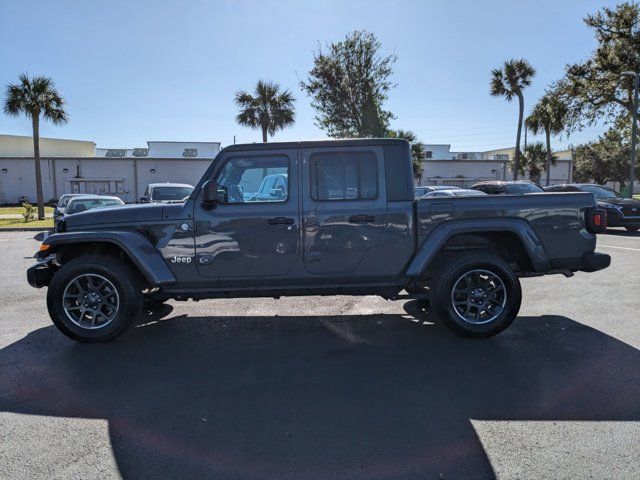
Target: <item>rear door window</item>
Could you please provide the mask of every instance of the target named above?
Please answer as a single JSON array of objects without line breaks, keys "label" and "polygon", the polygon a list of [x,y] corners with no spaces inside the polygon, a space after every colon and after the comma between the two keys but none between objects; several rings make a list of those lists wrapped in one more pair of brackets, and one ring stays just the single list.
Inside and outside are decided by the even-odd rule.
[{"label": "rear door window", "polygon": [[310,163],[310,191],[312,199],[318,201],[372,200],[378,198],[378,178],[377,161],[374,154],[367,152],[355,152],[350,154],[318,153],[311,156]]}]

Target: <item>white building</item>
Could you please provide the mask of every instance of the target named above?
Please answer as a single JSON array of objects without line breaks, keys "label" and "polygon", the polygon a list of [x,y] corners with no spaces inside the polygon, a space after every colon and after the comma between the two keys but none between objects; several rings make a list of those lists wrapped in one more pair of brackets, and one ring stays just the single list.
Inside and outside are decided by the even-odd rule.
[{"label": "white building", "polygon": [[[467,186],[482,180],[511,180],[513,176],[510,166],[511,159],[515,149],[509,148],[486,151],[464,152],[451,151],[451,144],[424,144],[425,157],[422,162],[423,172],[421,177],[415,180],[416,185],[444,185]],[[571,183],[573,163],[571,151],[553,152],[556,157],[556,165],[551,167],[551,184]],[[543,185],[547,175],[543,172],[541,178]],[[520,179],[528,179],[527,175],[519,175]]]},{"label": "white building", "polygon": [[[170,182],[196,184],[220,149],[220,142],[148,142],[146,148],[120,148],[114,149],[96,148],[94,142],[81,142],[53,139],[40,139],[48,147],[42,151],[41,162],[44,199],[48,202],[56,199],[64,193],[91,193],[117,195],[126,202],[136,202],[149,183]],[[33,153],[28,148],[27,141],[32,137],[0,136],[0,204],[15,204],[25,200],[33,203],[36,199]]]}]

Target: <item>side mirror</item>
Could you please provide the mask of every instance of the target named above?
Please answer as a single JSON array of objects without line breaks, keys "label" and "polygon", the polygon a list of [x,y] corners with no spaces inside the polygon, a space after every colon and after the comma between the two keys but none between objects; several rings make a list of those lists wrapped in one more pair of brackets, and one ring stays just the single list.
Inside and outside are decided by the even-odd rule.
[{"label": "side mirror", "polygon": [[150,199],[146,196],[141,196],[139,200],[140,203],[150,203]]},{"label": "side mirror", "polygon": [[214,180],[209,180],[205,182],[202,188],[202,206],[207,209],[215,208],[216,204],[219,202],[217,182]]}]

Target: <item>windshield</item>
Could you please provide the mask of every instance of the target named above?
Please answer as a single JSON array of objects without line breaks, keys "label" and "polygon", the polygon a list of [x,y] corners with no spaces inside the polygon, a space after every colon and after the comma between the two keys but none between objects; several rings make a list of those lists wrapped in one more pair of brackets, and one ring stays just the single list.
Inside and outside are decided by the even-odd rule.
[{"label": "windshield", "polygon": [[613,190],[606,187],[601,186],[597,185],[582,185],[580,188],[584,191],[595,194],[596,198],[622,198],[622,195]]},{"label": "windshield", "polygon": [[515,184],[510,184],[506,186],[508,194],[518,195],[523,194],[543,192],[545,191],[542,188],[532,183],[513,183]]},{"label": "windshield", "polygon": [[101,207],[113,206],[120,205],[125,205],[122,201],[118,199],[77,199],[69,204],[67,211],[68,214],[78,213],[89,210]]},{"label": "windshield", "polygon": [[455,196],[484,196],[487,194],[483,192],[482,191],[470,190],[464,190],[460,189],[462,190],[457,190],[450,192]]},{"label": "windshield", "polygon": [[187,186],[159,186],[153,188],[152,193],[152,200],[159,201],[179,201],[184,199],[190,195],[193,191],[193,187]]}]

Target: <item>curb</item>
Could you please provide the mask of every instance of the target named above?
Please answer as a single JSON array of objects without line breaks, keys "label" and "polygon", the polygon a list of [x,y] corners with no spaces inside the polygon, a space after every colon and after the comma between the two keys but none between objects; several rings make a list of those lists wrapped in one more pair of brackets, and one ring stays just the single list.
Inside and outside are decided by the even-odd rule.
[{"label": "curb", "polygon": [[49,227],[18,227],[14,228],[8,227],[0,227],[0,232],[10,232],[31,231],[52,231],[53,229]]}]

